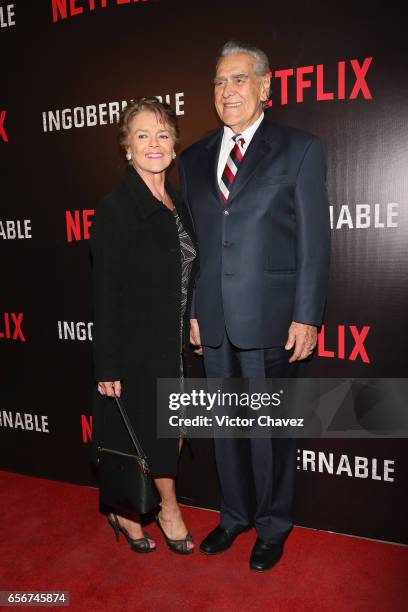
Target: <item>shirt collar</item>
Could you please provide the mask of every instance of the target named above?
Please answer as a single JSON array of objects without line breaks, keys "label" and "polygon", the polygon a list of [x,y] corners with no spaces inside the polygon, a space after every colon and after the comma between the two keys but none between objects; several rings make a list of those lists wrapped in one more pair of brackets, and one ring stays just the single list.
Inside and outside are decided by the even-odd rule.
[{"label": "shirt collar", "polygon": [[[245,143],[245,146],[247,146],[251,140],[260,124],[264,118],[264,112],[262,112],[258,119],[251,125],[242,132],[241,135],[244,139]],[[224,125],[224,142],[228,142],[235,136],[235,132],[228,126]]]}]

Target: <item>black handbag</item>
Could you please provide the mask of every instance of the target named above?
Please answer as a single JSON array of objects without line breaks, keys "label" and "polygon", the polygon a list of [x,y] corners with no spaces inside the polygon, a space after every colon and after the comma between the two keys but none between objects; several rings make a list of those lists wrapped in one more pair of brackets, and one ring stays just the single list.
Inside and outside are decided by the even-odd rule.
[{"label": "black handbag", "polygon": [[136,454],[125,453],[117,450],[98,446],[98,456],[100,503],[101,508],[106,508],[118,514],[126,514],[130,512],[147,513],[151,511],[160,503],[161,499],[150,473],[146,456],[137,438],[125,409],[119,398],[115,395],[116,404],[135,448]]}]

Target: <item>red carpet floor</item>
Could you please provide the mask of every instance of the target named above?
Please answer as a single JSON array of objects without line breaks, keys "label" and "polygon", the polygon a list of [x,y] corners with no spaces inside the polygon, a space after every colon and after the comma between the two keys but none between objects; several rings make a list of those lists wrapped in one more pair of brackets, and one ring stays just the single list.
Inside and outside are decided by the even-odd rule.
[{"label": "red carpet floor", "polygon": [[[253,530],[241,536],[230,550],[217,557],[207,557],[198,552],[188,557],[177,556],[168,550],[155,525],[149,526],[149,531],[158,543],[158,550],[148,555],[137,555],[130,550],[122,537],[118,544],[104,517],[97,512],[98,494],[96,489],[0,472],[0,511],[1,531],[0,554],[0,590],[64,590],[70,592],[71,604],[69,608],[50,608],[89,611],[169,611],[180,609],[191,611],[241,611],[396,612],[408,611],[408,548],[295,527],[288,541],[282,561],[270,573],[256,574],[248,570],[248,557],[255,537]],[[217,523],[218,513],[184,507],[186,521],[197,543]]]}]

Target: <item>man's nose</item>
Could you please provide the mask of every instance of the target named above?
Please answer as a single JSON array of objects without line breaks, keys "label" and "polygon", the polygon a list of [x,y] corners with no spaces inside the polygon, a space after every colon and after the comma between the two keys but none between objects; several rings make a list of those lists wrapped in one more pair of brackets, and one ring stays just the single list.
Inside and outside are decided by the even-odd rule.
[{"label": "man's nose", "polygon": [[227,98],[234,94],[234,90],[235,92],[234,85],[234,84],[232,80],[227,80],[225,83],[223,90],[223,97]]}]

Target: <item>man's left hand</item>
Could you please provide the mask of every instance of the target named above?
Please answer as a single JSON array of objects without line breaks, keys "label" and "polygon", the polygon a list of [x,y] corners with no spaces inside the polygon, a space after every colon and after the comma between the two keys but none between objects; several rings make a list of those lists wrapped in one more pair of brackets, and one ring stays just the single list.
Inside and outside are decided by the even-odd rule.
[{"label": "man's left hand", "polygon": [[317,326],[300,323],[293,321],[290,326],[288,333],[288,338],[284,348],[287,350],[295,349],[289,360],[290,363],[300,360],[302,360],[310,356],[315,348],[317,343]]}]

